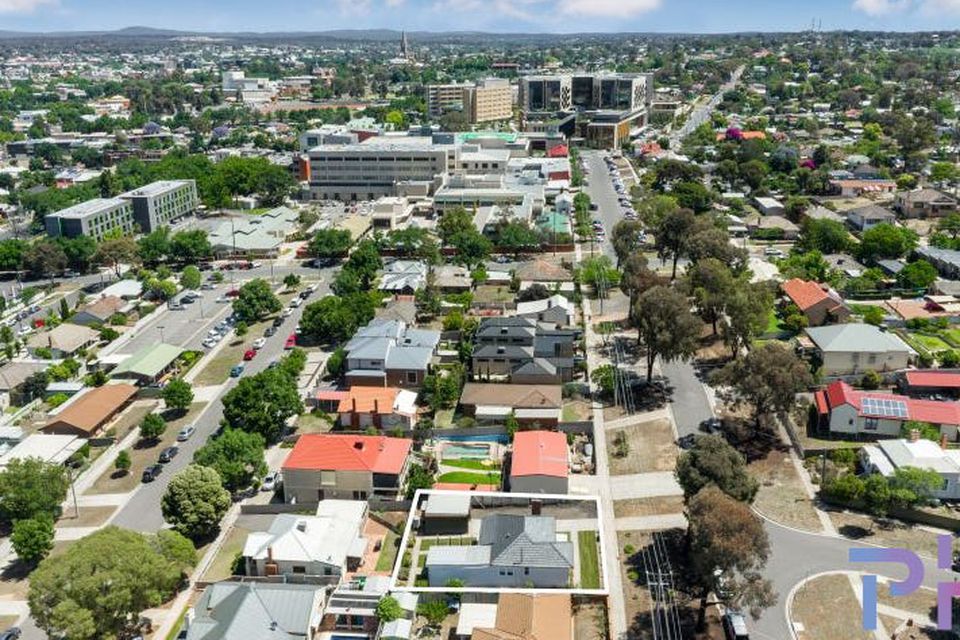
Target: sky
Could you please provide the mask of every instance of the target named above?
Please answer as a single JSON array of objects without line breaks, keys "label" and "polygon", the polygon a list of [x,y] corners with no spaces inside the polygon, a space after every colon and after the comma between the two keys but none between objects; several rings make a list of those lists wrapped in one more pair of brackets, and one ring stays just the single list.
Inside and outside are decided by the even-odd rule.
[{"label": "sky", "polygon": [[346,28],[384,28],[431,31],[549,32],[618,31],[681,32],[796,31],[808,28],[814,18],[827,30],[848,29],[915,31],[960,29],[960,0],[333,0],[0,0],[0,30],[53,31],[115,29],[134,25],[200,31],[316,31]]}]

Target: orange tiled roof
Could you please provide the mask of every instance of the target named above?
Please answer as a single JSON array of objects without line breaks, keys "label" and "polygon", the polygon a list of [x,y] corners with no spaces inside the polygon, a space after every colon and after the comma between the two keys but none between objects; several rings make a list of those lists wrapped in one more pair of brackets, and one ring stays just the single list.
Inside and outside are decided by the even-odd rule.
[{"label": "orange tiled roof", "polygon": [[354,386],[347,392],[347,396],[341,399],[338,406],[338,413],[346,413],[354,411],[361,413],[372,413],[375,409],[379,413],[391,413],[400,389],[387,387],[372,387]]},{"label": "orange tiled roof", "polygon": [[815,282],[795,278],[784,282],[781,286],[782,290],[801,311],[805,311],[810,308],[829,298],[828,294]]}]

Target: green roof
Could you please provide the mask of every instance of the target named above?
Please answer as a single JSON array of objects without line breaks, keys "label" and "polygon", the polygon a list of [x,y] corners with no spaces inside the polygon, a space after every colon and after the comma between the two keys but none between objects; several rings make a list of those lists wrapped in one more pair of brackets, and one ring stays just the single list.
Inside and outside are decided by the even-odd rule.
[{"label": "green roof", "polygon": [[517,138],[517,134],[512,132],[482,131],[477,132],[466,132],[458,133],[457,136],[460,142],[469,142],[478,139],[486,139],[493,138],[503,140],[510,143],[515,142]]},{"label": "green roof", "polygon": [[130,373],[141,376],[153,378],[158,375],[179,357],[183,350],[179,347],[163,343],[159,343],[144,348],[133,354],[116,367],[112,373],[113,376]]}]

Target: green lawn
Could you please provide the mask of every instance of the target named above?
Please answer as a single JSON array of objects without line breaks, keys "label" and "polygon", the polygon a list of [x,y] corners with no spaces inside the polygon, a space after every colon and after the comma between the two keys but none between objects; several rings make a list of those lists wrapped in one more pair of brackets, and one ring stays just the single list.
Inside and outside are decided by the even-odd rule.
[{"label": "green lawn", "polygon": [[475,542],[474,538],[467,536],[446,536],[437,538],[424,538],[420,540],[420,552],[425,555],[425,553],[431,546],[464,546],[473,545]]},{"label": "green lawn", "polygon": [[501,482],[500,473],[449,472],[441,475],[437,478],[437,482],[444,483],[478,484],[493,485],[500,486]]},{"label": "green lawn", "polygon": [[947,329],[940,332],[947,342],[951,343],[955,346],[960,347],[960,329],[953,328],[951,329]]},{"label": "green lawn", "polygon": [[499,468],[499,463],[485,464],[481,460],[469,459],[443,459],[441,463],[443,466],[447,466],[482,471],[495,470]]},{"label": "green lawn", "polygon": [[578,540],[580,571],[580,588],[587,589],[597,589],[601,588],[600,577],[599,556],[596,537],[598,532],[592,531],[580,531],[578,534]]},{"label": "green lawn", "polygon": [[925,334],[914,333],[910,335],[914,340],[920,344],[927,350],[933,352],[951,349],[949,345],[941,338],[936,336]]},{"label": "green lawn", "polygon": [[767,325],[764,331],[765,334],[770,333],[780,333],[786,331],[785,327],[783,326],[779,317],[774,309],[771,309],[768,314]]},{"label": "green lawn", "polygon": [[375,569],[377,571],[392,571],[397,556],[400,539],[398,535],[393,531],[389,531],[383,541]]}]

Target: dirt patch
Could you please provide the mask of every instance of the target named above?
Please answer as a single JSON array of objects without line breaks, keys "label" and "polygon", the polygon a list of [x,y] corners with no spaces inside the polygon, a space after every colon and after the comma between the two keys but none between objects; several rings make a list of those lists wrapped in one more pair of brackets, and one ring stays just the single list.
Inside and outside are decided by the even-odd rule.
[{"label": "dirt patch", "polygon": [[644,517],[682,513],[684,509],[683,496],[663,496],[649,498],[618,500],[614,500],[614,513],[616,518],[627,517]]},{"label": "dirt patch", "polygon": [[731,352],[730,347],[726,345],[720,337],[712,334],[712,329],[709,325],[704,328],[705,336],[700,340],[700,344],[694,356],[695,360],[702,363],[717,364],[721,364],[731,359]]},{"label": "dirt patch", "polygon": [[764,458],[753,461],[748,467],[752,475],[761,483],[753,506],[766,516],[782,524],[811,532],[819,532],[823,529],[820,520],[805,490],[802,482],[788,452],[775,449]]},{"label": "dirt patch", "polygon": [[207,403],[199,402],[192,405],[186,414],[169,421],[166,430],[158,441],[146,441],[138,440],[127,450],[131,459],[131,466],[127,474],[119,474],[111,464],[87,491],[86,494],[126,493],[132,491],[139,485],[143,471],[148,465],[154,464],[163,448],[175,444],[178,431],[187,424],[196,420],[197,416],[203,411]]},{"label": "dirt patch", "polygon": [[606,638],[607,626],[607,613],[606,606],[601,603],[574,604],[574,638],[588,640],[598,639],[602,640]]},{"label": "dirt patch", "polygon": [[79,516],[75,518],[75,510],[72,508],[68,508],[57,522],[56,526],[60,528],[85,527],[102,526],[118,507],[110,506],[86,506],[79,508]]},{"label": "dirt patch", "polygon": [[[935,613],[936,609],[936,591],[922,586],[914,592],[903,596],[894,596],[890,594],[889,582],[881,582],[878,578],[878,603],[916,614],[914,621],[920,624],[936,625]],[[893,631],[892,627],[889,631]]]},{"label": "dirt patch", "polygon": [[131,431],[139,426],[145,416],[153,411],[160,403],[155,400],[143,400],[132,403],[130,407],[120,415],[116,421],[105,431],[106,435],[114,435],[118,441],[127,436]]},{"label": "dirt patch", "polygon": [[884,547],[897,547],[906,548],[928,557],[937,557],[937,534],[917,526],[890,519],[881,519],[863,514],[844,511],[828,511],[829,517],[840,534],[854,540],[861,541]]},{"label": "dirt patch", "polygon": [[798,633],[799,640],[833,640],[840,637],[846,640],[873,640],[873,633],[862,630],[860,626],[860,605],[846,575],[832,574],[816,578],[803,584],[796,592],[791,609],[792,622],[802,624],[803,630]]},{"label": "dirt patch", "polygon": [[592,419],[592,408],[589,402],[582,400],[574,400],[565,402],[562,409],[562,419],[566,422],[588,421]]},{"label": "dirt patch", "polygon": [[652,472],[672,471],[675,467],[678,451],[673,439],[673,433],[670,422],[664,418],[608,430],[608,442],[610,475],[619,475]]}]

